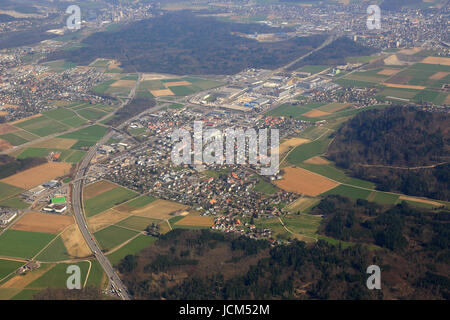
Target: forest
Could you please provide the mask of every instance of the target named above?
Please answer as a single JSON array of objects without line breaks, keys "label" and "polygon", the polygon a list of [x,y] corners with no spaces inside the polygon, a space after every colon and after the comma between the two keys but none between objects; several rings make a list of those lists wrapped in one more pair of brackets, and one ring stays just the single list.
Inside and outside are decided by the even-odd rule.
[{"label": "forest", "polygon": [[[450,292],[448,268],[449,258],[449,212],[433,211],[419,211],[404,204],[389,208],[365,201],[356,203],[347,198],[329,196],[316,206],[313,213],[326,215],[320,233],[352,241],[352,245],[345,247],[340,243],[334,245],[322,240],[310,245],[296,240],[287,245],[271,246],[266,240],[256,240],[205,230],[188,230],[176,229],[161,237],[156,243],[137,254],[125,257],[118,266],[121,276],[134,299],[364,299],[448,299]],[[366,267],[375,263],[381,267],[383,276],[383,290],[368,290],[366,286]],[[342,221],[334,226],[338,215]],[[369,236],[362,234],[368,230]],[[385,238],[380,236],[385,231]]]},{"label": "forest", "polygon": [[156,72],[174,74],[234,74],[248,67],[265,68],[272,69],[286,64],[298,57],[317,47],[324,41],[325,37],[321,35],[301,37],[283,41],[264,43],[238,35],[243,34],[285,32],[289,29],[272,28],[264,25],[223,22],[213,18],[205,17],[199,17],[190,12],[167,13],[161,16],[131,23],[115,31],[95,33],[83,40],[85,47],[74,50],[57,52],[49,56],[47,60],[65,59],[82,64],[87,64],[99,57],[115,59],[119,60],[126,72]]},{"label": "forest", "polygon": [[448,162],[450,158],[450,115],[442,112],[427,112],[414,107],[394,107],[382,110],[372,110],[361,112],[342,126],[337,132],[327,151],[327,157],[335,162],[337,166],[346,169],[352,176],[376,182],[378,190],[389,191],[397,191],[410,195],[423,196],[443,200],[450,200],[450,166]]},{"label": "forest", "polygon": [[131,118],[141,113],[147,109],[153,107],[156,103],[154,99],[145,99],[135,98],[129,103],[115,112],[114,116],[104,124],[114,127]]}]

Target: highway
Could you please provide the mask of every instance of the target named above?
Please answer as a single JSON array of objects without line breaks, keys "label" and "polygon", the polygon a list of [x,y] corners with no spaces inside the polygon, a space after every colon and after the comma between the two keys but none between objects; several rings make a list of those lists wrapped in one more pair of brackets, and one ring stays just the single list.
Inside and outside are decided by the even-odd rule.
[{"label": "highway", "polygon": [[[132,121],[139,118],[143,114],[149,112],[153,112],[165,107],[166,105],[162,104],[148,109],[141,113],[129,119],[113,130],[110,130],[103,138],[99,140],[97,144],[91,147],[86,155],[78,167],[76,174],[72,183],[73,187],[72,192],[72,206],[76,222],[86,242],[90,249],[94,254],[110,281],[111,286],[114,288],[120,298],[124,300],[131,300],[131,296],[129,294],[127,289],[115,271],[110,262],[101,249],[101,248],[88,228],[83,209],[82,192],[84,178],[87,174],[90,163],[92,159],[96,154],[97,146],[105,143],[112,137],[115,132],[120,131]],[[123,102],[121,107],[125,106],[128,102],[132,100],[140,81],[141,77],[140,75],[136,85],[130,93],[129,98]]]}]

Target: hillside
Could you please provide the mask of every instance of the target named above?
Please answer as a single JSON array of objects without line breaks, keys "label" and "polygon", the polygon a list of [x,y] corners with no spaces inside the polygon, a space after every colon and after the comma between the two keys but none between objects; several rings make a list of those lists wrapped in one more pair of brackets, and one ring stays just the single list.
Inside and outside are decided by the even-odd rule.
[{"label": "hillside", "polygon": [[50,56],[49,60],[64,58],[76,63],[87,64],[99,57],[117,59],[122,63],[122,67],[128,72],[155,72],[175,74],[234,74],[248,67],[267,68],[271,69],[284,65],[317,47],[324,41],[324,36],[314,36],[269,43],[263,43],[237,35],[242,34],[277,32],[285,30],[262,25],[222,22],[213,18],[199,17],[187,12],[172,13],[150,19],[134,22],[116,31],[95,33],[83,40],[86,47],[69,51],[62,51]]},{"label": "hillside", "polygon": [[[419,264],[415,259],[414,250],[392,250],[386,247],[371,251],[367,246],[356,245],[345,248],[332,245],[322,240],[310,245],[297,241],[287,245],[270,248],[264,240],[254,240],[206,231],[177,229],[167,234],[155,243],[138,254],[125,257],[117,266],[122,278],[135,299],[191,299],[195,300],[212,299],[397,299],[432,298],[439,299],[448,298],[449,293],[448,264],[448,244],[442,241],[448,241],[448,221],[442,218],[449,216],[435,213],[428,221],[423,233],[417,235],[408,242],[412,248],[418,240],[426,250],[438,248],[439,255],[430,255]],[[381,266],[383,274],[383,291],[371,291],[366,288],[366,267],[375,263]],[[408,209],[412,216],[416,215],[420,218],[410,220],[411,228],[417,227],[422,213]],[[431,240],[428,236],[441,235]],[[429,251],[423,251],[420,255],[425,255]],[[342,205],[337,202],[335,209]]]},{"label": "hillside", "polygon": [[380,190],[391,191],[399,191],[408,195],[424,196],[444,200],[450,200],[450,138],[450,114],[438,112],[427,112],[412,108],[393,107],[382,110],[372,110],[360,113],[343,125],[338,131],[327,152],[327,157],[332,160],[339,166],[349,171],[353,176],[375,182]]}]

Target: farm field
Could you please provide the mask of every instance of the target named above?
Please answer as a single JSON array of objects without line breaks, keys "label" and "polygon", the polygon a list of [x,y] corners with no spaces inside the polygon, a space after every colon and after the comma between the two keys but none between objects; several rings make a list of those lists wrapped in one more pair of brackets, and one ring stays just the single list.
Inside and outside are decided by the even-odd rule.
[{"label": "farm field", "polygon": [[36,254],[55,237],[55,235],[46,233],[35,232],[31,232],[15,230],[8,230],[0,236],[0,256],[16,257],[23,258],[32,258]]},{"label": "farm field", "polygon": [[261,193],[270,195],[275,193],[278,192],[278,189],[269,182],[261,178],[258,178],[258,181],[254,188],[254,190]]},{"label": "farm field", "polygon": [[310,142],[310,140],[302,138],[291,138],[287,140],[286,140],[281,143],[279,147],[279,152],[281,158],[282,156],[293,148],[306,143]]},{"label": "farm field", "polygon": [[157,240],[157,238],[149,236],[144,235],[140,235],[129,242],[117,250],[107,255],[108,258],[113,266],[117,265],[126,255],[139,253],[140,251],[144,249]]},{"label": "farm field", "polygon": [[9,260],[0,259],[0,279],[2,279],[19,268],[23,265],[24,265],[24,262]]},{"label": "farm field", "polygon": [[[133,210],[131,212],[133,215],[155,219],[168,219],[174,216],[174,212],[175,213],[182,210],[187,210],[188,206],[183,205],[175,202],[164,200],[159,199],[152,202],[144,207]],[[129,208],[127,204],[115,208],[117,210],[122,211],[129,212]]]},{"label": "farm field", "polygon": [[48,117],[42,114],[41,116],[20,122],[14,125],[20,128],[31,133],[40,137],[44,137],[53,134],[57,133],[61,133],[70,129],[70,126],[64,124],[60,122]]},{"label": "farm field", "polygon": [[43,183],[63,176],[69,174],[72,165],[67,163],[52,162],[50,163],[46,163],[23,171],[3,179],[0,182],[1,182],[23,189],[29,189]]},{"label": "farm field", "polygon": [[323,193],[322,194],[323,196],[330,195],[339,195],[348,197],[354,200],[360,199],[364,199],[367,200],[367,199],[371,193],[371,191],[354,187],[347,185],[340,185],[330,190]]},{"label": "farm field", "polygon": [[29,207],[30,205],[22,200],[20,197],[14,197],[1,201],[0,202],[0,206],[17,209],[23,210]]},{"label": "farm field", "polygon": [[283,179],[275,181],[275,184],[280,188],[286,191],[293,192],[310,196],[316,196],[333,188],[339,184],[326,178],[306,170],[299,168],[289,167],[283,169],[284,171]]},{"label": "farm field", "polygon": [[109,251],[114,248],[122,244],[133,237],[139,234],[137,232],[127,229],[113,225],[94,233],[95,238],[97,239],[101,247],[105,250]]},{"label": "farm field", "polygon": [[93,216],[111,208],[114,206],[136,197],[138,194],[130,190],[126,189],[122,187],[117,187],[107,191],[88,199],[84,201],[84,205],[86,216],[89,217]]},{"label": "farm field", "polygon": [[49,69],[48,72],[53,72],[60,73],[68,69],[75,68],[77,65],[75,63],[64,61],[66,60],[54,60],[56,61],[52,61],[41,64],[50,68]]},{"label": "farm field", "polygon": [[306,212],[306,213],[314,206],[320,202],[320,198],[308,197],[302,197],[297,200],[293,202],[288,206],[285,208],[288,210],[292,213],[296,213],[299,211],[302,213]]},{"label": "farm field", "polygon": [[24,191],[24,189],[5,183],[0,180],[0,200],[3,200],[11,197]]},{"label": "farm field", "polygon": [[66,134],[58,137],[60,138],[73,139],[85,141],[89,141],[96,142],[102,138],[106,133],[108,129],[105,127],[98,125],[93,125],[88,127]]},{"label": "farm field", "polygon": [[92,253],[85,241],[79,229],[77,224],[73,224],[67,228],[60,236],[69,255],[74,258],[81,258],[86,257],[91,255]]},{"label": "farm field", "polygon": [[147,80],[141,81],[137,94],[144,97],[148,97],[171,96],[171,95],[182,96],[193,94],[197,92],[214,88],[225,84],[218,81],[210,80],[194,77],[181,77],[179,78],[171,78]]},{"label": "farm field", "polygon": [[161,222],[161,220],[153,219],[144,217],[136,216],[129,216],[129,217],[115,224],[118,226],[135,230],[140,231],[144,231],[147,227],[153,223],[157,224]]},{"label": "farm field", "polygon": [[117,185],[113,183],[106,180],[101,180],[90,184],[84,187],[83,192],[83,196],[84,200],[87,200],[100,194],[118,187]]},{"label": "farm field", "polygon": [[214,218],[210,216],[201,216],[197,213],[191,213],[176,222],[173,226],[176,227],[180,227],[201,228],[208,228],[214,225]]},{"label": "farm field", "polygon": [[71,259],[71,257],[66,248],[63,241],[62,241],[61,237],[57,237],[53,242],[36,257],[36,260],[44,262],[51,262],[62,261]]},{"label": "farm field", "polygon": [[37,212],[29,212],[19,220],[11,229],[16,230],[57,234],[64,230],[67,227],[74,223],[73,217],[69,216],[65,216],[53,214],[48,214]]}]

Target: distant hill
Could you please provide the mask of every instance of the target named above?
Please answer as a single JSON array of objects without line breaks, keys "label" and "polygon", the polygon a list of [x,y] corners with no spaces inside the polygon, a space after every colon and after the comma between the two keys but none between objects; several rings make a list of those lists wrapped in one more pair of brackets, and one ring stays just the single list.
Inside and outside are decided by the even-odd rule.
[{"label": "distant hill", "polygon": [[382,110],[373,110],[362,112],[344,124],[338,131],[327,152],[327,156],[339,166],[350,171],[353,176],[373,181],[377,184],[379,189],[387,191],[399,191],[408,195],[424,196],[444,200],[450,200],[450,115],[442,112],[426,112],[410,107],[393,107]]},{"label": "distant hill", "polygon": [[49,60],[64,58],[76,63],[87,64],[99,57],[115,59],[119,60],[126,71],[156,72],[176,74],[233,74],[249,67],[265,68],[272,69],[284,65],[317,47],[325,40],[325,36],[320,35],[293,39],[271,43],[267,42],[263,43],[238,35],[243,34],[278,32],[283,32],[288,29],[274,28],[263,25],[225,22],[209,17],[200,17],[188,12],[177,12],[150,19],[135,22],[115,31],[95,33],[82,41],[87,46],[76,50],[62,51],[50,56]]}]

